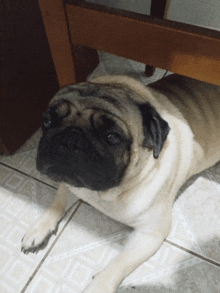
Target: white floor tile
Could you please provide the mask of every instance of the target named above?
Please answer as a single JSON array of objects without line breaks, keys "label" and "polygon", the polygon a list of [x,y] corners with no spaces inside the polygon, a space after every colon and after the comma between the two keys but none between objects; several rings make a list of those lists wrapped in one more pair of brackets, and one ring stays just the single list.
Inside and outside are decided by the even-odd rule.
[{"label": "white floor tile", "polygon": [[[23,175],[19,173],[6,168],[0,165],[0,200],[1,204],[0,213],[0,285],[0,292],[10,292],[17,293],[21,290],[44,256],[56,237],[52,236],[46,249],[40,251],[37,255],[33,254],[24,255],[21,251],[21,239],[31,226],[43,213],[49,206],[53,199],[55,194],[55,190]],[[58,230],[57,235],[65,223],[68,217],[66,217]]]},{"label": "white floor tile", "polygon": [[[84,204],[79,208],[74,217],[58,241],[36,276],[28,288],[26,292],[31,293],[50,292],[56,288],[57,292],[69,292],[80,293],[89,283],[92,279],[92,276],[101,270],[122,250],[128,236],[131,231],[122,225],[114,221],[103,215],[91,207]],[[207,283],[206,269],[212,269],[220,274],[220,269],[215,267],[214,269],[209,265],[204,265],[201,271],[200,266],[205,263],[201,259],[171,245],[164,243],[157,253],[149,260],[143,264],[134,272],[123,281],[118,292],[149,292],[157,292],[157,288],[165,287],[165,291],[159,292],[185,292],[192,286],[198,289],[200,285],[200,281]],[[198,270],[201,274],[198,273],[198,281],[196,287],[193,283],[193,278],[185,279],[188,284],[183,285],[186,291],[175,291],[178,287],[178,283],[183,282],[184,275],[188,274],[189,270],[193,271]],[[216,284],[213,277],[209,284],[205,285],[207,289],[216,288],[220,283]],[[45,285],[43,288],[42,280],[44,280]],[[169,288],[177,288],[173,291]],[[211,291],[200,291],[203,292],[213,292]]]},{"label": "white floor tile", "polygon": [[220,194],[220,185],[213,175],[210,170],[208,170],[195,177],[195,181],[191,179],[191,183],[178,198],[176,204],[182,212],[184,216],[185,221],[190,228],[193,235],[200,247],[202,252],[208,257],[220,262]]},{"label": "white floor tile", "polygon": [[3,157],[0,161],[1,162],[5,165],[12,167],[12,168],[20,171],[43,182],[52,186],[57,187],[59,186],[59,184],[52,180],[51,180],[46,176],[37,171],[36,166],[37,149],[37,145],[36,144],[35,149],[22,152],[15,153],[15,154],[11,156],[7,156]]},{"label": "white floor tile", "polygon": [[[122,250],[130,231],[127,227],[110,219],[86,204],[82,204],[66,228],[65,226],[71,213],[61,222],[58,232],[59,237],[52,236],[48,246],[36,255],[31,254],[23,255],[20,251],[20,243],[22,236],[51,203],[55,195],[57,184],[37,172],[36,167],[36,152],[40,134],[40,129],[14,156],[0,156],[0,263],[0,292],[9,293],[46,293],[50,292],[55,293],[65,292],[80,293],[91,280],[92,276],[103,268],[114,257]],[[220,291],[220,227],[220,163],[188,181],[181,190],[180,195],[174,204],[172,229],[167,240],[153,257],[142,265],[121,284],[118,293],[128,292],[177,293],[192,293],[196,292],[209,293],[216,293]],[[111,55],[104,52],[99,52],[101,62],[94,72],[89,76],[88,80],[103,74],[126,74],[141,80],[146,85],[162,77],[166,72],[157,68],[152,78],[147,78],[144,74],[145,64],[140,63]],[[33,279],[25,290],[21,291],[32,276]],[[210,260],[217,262],[211,264]]]}]

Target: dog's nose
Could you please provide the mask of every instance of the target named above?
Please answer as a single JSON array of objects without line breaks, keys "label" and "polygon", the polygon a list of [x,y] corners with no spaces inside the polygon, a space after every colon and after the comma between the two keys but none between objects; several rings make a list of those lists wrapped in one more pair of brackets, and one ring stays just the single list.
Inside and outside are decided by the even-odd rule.
[{"label": "dog's nose", "polygon": [[88,139],[87,138],[82,130],[75,128],[77,129],[68,129],[68,130],[63,132],[56,136],[55,141],[56,144],[60,147],[65,149],[74,150],[84,150],[88,149],[89,145]]}]

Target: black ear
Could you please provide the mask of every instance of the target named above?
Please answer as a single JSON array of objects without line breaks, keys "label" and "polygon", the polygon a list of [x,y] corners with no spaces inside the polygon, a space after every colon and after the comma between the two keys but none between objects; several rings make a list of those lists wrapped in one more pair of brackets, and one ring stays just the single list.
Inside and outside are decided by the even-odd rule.
[{"label": "black ear", "polygon": [[168,124],[159,114],[154,107],[153,107],[148,103],[144,103],[146,104],[141,104],[137,105],[139,109],[142,116],[143,125],[144,131],[144,140],[143,145],[144,147],[153,148],[153,155],[156,160],[159,156],[161,150],[169,132],[170,128]]}]

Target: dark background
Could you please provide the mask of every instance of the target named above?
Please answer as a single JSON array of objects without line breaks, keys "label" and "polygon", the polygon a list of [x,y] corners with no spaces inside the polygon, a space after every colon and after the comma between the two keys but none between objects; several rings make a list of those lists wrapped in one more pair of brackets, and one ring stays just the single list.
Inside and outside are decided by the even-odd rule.
[{"label": "dark background", "polygon": [[59,88],[57,79],[40,12],[37,0],[0,0],[0,82],[0,140],[9,153],[12,153],[21,145],[38,129],[42,122],[42,114],[45,110],[49,101]]}]

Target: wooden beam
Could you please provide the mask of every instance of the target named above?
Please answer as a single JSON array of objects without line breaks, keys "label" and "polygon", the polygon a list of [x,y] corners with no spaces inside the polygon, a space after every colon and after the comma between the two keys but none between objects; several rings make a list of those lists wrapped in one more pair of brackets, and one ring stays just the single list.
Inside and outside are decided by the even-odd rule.
[{"label": "wooden beam", "polygon": [[75,81],[75,72],[72,57],[71,47],[68,33],[67,24],[64,7],[61,0],[48,1],[38,0],[44,25],[50,48],[56,72],[60,87]]},{"label": "wooden beam", "polygon": [[120,56],[167,70],[204,81],[220,85],[220,33],[211,30],[199,28],[189,25],[183,25],[165,20],[152,20],[149,16],[139,15],[134,13],[122,12],[111,9],[102,8],[83,2],[83,7],[76,5],[66,4],[66,10],[72,42],[72,43],[86,46],[111,53]]},{"label": "wooden beam", "polygon": [[98,56],[96,50],[89,48],[76,45],[72,45],[69,34],[68,25],[66,18],[65,8],[62,0],[38,0],[44,25],[50,48],[57,76],[58,81],[61,88],[66,85],[73,83],[85,81],[88,74],[92,72],[99,63]]}]

